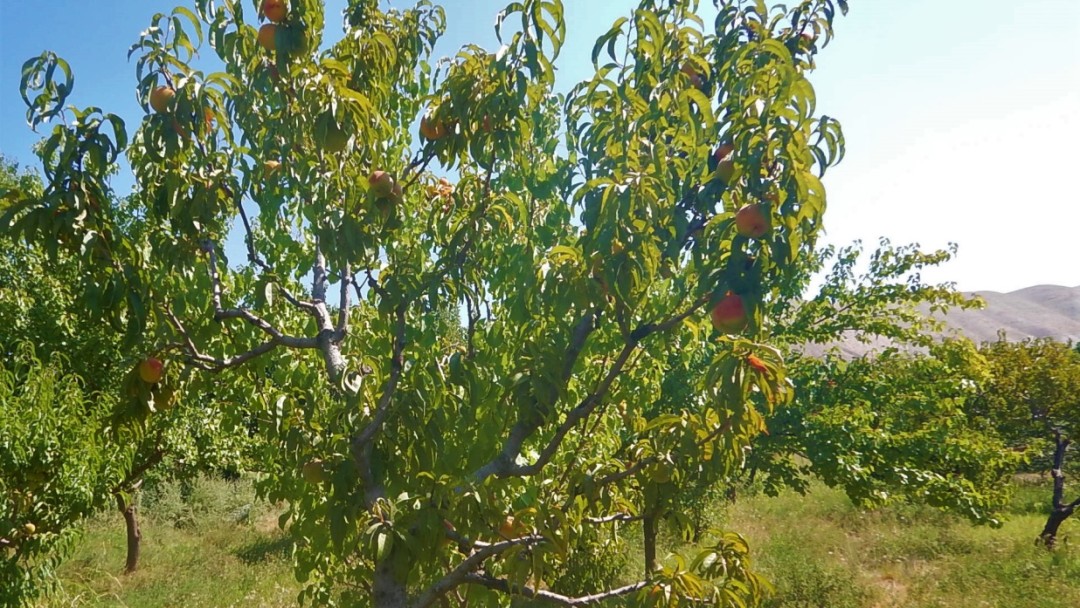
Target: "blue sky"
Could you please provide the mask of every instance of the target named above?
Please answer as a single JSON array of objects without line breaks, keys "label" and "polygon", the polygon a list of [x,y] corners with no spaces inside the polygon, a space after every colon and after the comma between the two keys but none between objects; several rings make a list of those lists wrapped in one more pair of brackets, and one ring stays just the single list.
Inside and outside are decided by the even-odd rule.
[{"label": "blue sky", "polygon": [[[959,258],[924,278],[956,281],[961,289],[1006,291],[1036,284],[1080,285],[1080,194],[1073,180],[1080,162],[1080,70],[1080,0],[853,0],[851,14],[838,22],[836,39],[818,58],[819,70],[810,76],[818,95],[818,110],[841,120],[847,137],[848,157],[825,178],[830,206],[826,216],[827,242],[843,244],[860,237],[871,247],[880,236],[936,248],[952,241],[960,244]],[[127,49],[156,12],[166,12],[188,0],[70,0],[28,1],[0,0],[0,151],[34,166],[30,146],[40,137],[28,129],[18,91],[21,62],[49,48],[70,62],[76,74],[75,106],[97,105],[122,116],[132,130],[143,114],[135,99],[134,66],[126,60]],[[626,0],[565,0],[568,40],[559,62],[561,89],[586,76],[594,38],[637,3]],[[449,55],[467,41],[494,48],[493,20],[507,0],[445,0],[449,27],[438,54]],[[339,35],[335,25],[345,0],[328,0],[328,36]],[[123,191],[131,181],[124,175],[118,182]]]}]

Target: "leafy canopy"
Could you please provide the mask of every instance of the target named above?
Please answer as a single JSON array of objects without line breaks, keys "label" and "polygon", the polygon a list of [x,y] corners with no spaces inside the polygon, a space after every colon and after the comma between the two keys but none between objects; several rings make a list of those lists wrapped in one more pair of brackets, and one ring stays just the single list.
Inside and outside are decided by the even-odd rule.
[{"label": "leafy canopy", "polygon": [[[767,344],[772,306],[789,298],[800,261],[813,254],[826,205],[821,175],[844,155],[838,122],[818,113],[807,76],[843,0],[770,7],[763,2],[723,2],[707,24],[694,0],[644,1],[598,40],[591,57],[596,73],[564,96],[553,93],[554,61],[566,37],[560,1],[513,2],[497,17],[498,51],[468,45],[447,61],[433,62],[430,51],[444,28],[443,10],[424,0],[408,10],[383,9],[373,0],[352,0],[343,15],[344,38],[323,46],[324,8],[317,0],[292,0],[270,43],[259,44],[256,25],[265,16],[246,0],[199,1],[155,17],[131,50],[145,115],[130,133],[124,120],[101,109],[69,107],[73,78],[68,64],[49,52],[25,63],[22,89],[31,126],[54,125],[39,150],[47,185],[42,193],[11,189],[2,221],[15,235],[80,259],[82,301],[142,353],[167,360],[164,382],[127,392],[118,423],[140,426],[165,402],[190,411],[213,394],[235,417],[246,413],[265,442],[263,493],[290,506],[281,521],[299,542],[295,560],[306,598],[319,603],[428,606],[451,594],[487,603],[522,595],[562,604],[626,595],[645,602],[745,605],[760,599],[766,586],[750,567],[747,544],[738,534],[717,532],[690,555],[657,555],[657,524],[681,519],[680,488],[691,480],[719,480],[738,468],[770,409],[790,396],[780,353]],[[637,572],[581,580],[618,529],[638,527],[644,540]],[[693,398],[656,409],[670,365],[708,346],[709,360],[688,382]],[[135,174],[129,218],[112,204],[108,174],[123,154]],[[740,297],[747,320],[712,326],[706,312],[729,293]],[[758,205],[771,228],[758,238],[740,234],[733,218],[744,205]],[[226,260],[223,243],[232,229],[242,234],[246,259]],[[207,46],[224,65],[221,72],[202,72],[196,50]],[[460,332],[445,321],[447,310],[459,310]],[[425,137],[415,138],[410,125],[426,119]]]}]

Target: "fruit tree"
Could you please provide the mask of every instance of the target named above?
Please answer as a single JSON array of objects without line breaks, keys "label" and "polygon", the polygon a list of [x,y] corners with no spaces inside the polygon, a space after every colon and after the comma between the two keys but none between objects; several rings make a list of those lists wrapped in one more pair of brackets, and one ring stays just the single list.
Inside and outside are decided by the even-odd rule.
[{"label": "fruit tree", "polygon": [[[128,538],[127,571],[135,568],[139,551],[139,530],[132,496],[147,473],[176,478],[236,465],[247,437],[235,431],[245,414],[235,399],[231,408],[216,407],[231,396],[223,387],[203,387],[201,407],[177,408],[177,388],[187,383],[177,365],[168,367],[154,356],[144,356],[110,325],[101,323],[79,305],[85,289],[84,269],[99,262],[100,251],[69,246],[74,238],[72,231],[61,231],[52,242],[64,247],[21,243],[0,232],[0,347],[5,355],[0,367],[7,389],[0,429],[9,458],[0,461],[0,514],[3,518],[5,504],[23,510],[20,516],[37,518],[34,551],[8,551],[6,566],[28,573],[42,571],[37,564],[48,563],[52,569],[64,556],[82,517],[116,505],[124,516]],[[39,197],[45,188],[37,174],[19,169],[0,154],[0,189]],[[94,209],[107,209],[131,231],[139,225],[124,202],[98,191],[90,199]],[[0,585],[5,590],[25,598],[37,591],[48,590],[50,581],[20,575],[21,584]],[[57,217],[75,218],[80,213],[67,204],[89,193],[76,188],[66,194]],[[1,607],[13,596],[0,594]],[[18,508],[29,494],[36,498]],[[62,537],[66,542],[44,542]]]},{"label": "fruit tree", "polygon": [[997,341],[984,344],[981,350],[988,360],[993,371],[993,381],[968,409],[971,416],[999,433],[1016,448],[1029,452],[1033,458],[1033,470],[1050,473],[1052,481],[1051,499],[1045,524],[1039,535],[1039,542],[1049,548],[1056,546],[1061,525],[1080,508],[1080,498],[1067,495],[1066,480],[1070,455],[1075,453],[1075,442],[1080,433],[1080,355],[1071,345],[1050,339],[1030,339],[1019,342],[1009,342],[1002,334]]},{"label": "fruit tree", "polygon": [[[763,1],[721,2],[705,21],[695,0],[646,0],[598,39],[591,55],[595,75],[561,95],[554,92],[554,63],[566,35],[561,1],[513,1],[496,18],[497,50],[467,46],[446,62],[432,62],[432,47],[444,29],[443,10],[425,0],[410,9],[383,9],[376,0],[350,0],[343,16],[344,38],[324,44],[325,9],[319,0],[291,0],[272,12],[250,0],[201,0],[155,18],[131,50],[145,115],[132,130],[115,114],[69,106],[73,80],[68,64],[49,52],[26,63],[22,88],[31,126],[54,125],[39,151],[48,185],[40,196],[10,191],[3,225],[29,240],[75,249],[86,257],[85,302],[147,355],[162,361],[166,385],[138,399],[154,406],[164,390],[184,408],[198,408],[204,395],[232,394],[265,442],[263,493],[289,505],[280,522],[297,541],[296,571],[315,603],[424,607],[446,601],[507,602],[514,595],[570,606],[623,596],[642,603],[744,605],[760,598],[764,588],[739,534],[717,531],[686,555],[663,555],[656,544],[661,524],[680,521],[682,506],[669,498],[683,484],[721,479],[743,463],[746,446],[764,427],[764,412],[789,397],[782,359],[767,343],[770,305],[789,296],[786,279],[815,248],[825,207],[822,173],[842,157],[843,139],[837,121],[818,115],[808,79],[819,45],[828,40],[842,0],[812,0],[770,7]],[[101,192],[121,155],[133,169],[140,231],[69,191]],[[653,411],[670,358],[687,356],[709,344],[711,358],[690,381],[693,398],[665,411]],[[711,308],[737,295],[742,314],[713,326]],[[244,260],[227,259],[224,243],[232,228],[241,235]],[[632,549],[638,553],[631,578],[609,562]],[[195,50],[202,43],[225,67],[208,74]],[[735,213],[754,204],[753,227],[738,230]],[[462,331],[449,331],[445,310],[458,311]],[[629,546],[623,528],[636,528],[644,542]],[[258,20],[280,16],[269,36]]]}]

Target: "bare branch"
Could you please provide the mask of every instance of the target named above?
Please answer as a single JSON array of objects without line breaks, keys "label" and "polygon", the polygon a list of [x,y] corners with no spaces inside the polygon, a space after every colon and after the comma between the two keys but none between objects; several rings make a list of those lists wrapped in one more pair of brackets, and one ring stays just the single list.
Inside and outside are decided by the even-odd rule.
[{"label": "bare branch", "polygon": [[[429,152],[425,150],[419,150],[414,160],[410,162],[409,166],[406,168],[404,177],[408,180],[403,186],[404,190],[415,184],[428,165],[436,156],[433,151]],[[410,177],[407,172],[415,168],[415,173]]]},{"label": "bare branch", "polygon": [[218,262],[216,245],[212,242],[208,240],[203,242],[203,250],[209,254],[209,270],[212,286],[212,301],[215,312],[222,309],[222,290],[220,278],[217,269]]},{"label": "bare branch", "polygon": [[[258,345],[250,350],[226,359],[221,359],[198,353],[193,353],[190,357],[195,362],[205,364],[201,366],[208,371],[221,371],[225,369],[235,367],[269,352],[281,344],[278,340],[271,339]],[[303,343],[293,348],[317,348],[316,340],[312,338],[303,338]]]},{"label": "bare branch", "polygon": [[630,466],[623,470],[606,476],[596,481],[596,485],[600,486],[615,483],[633,475],[645,467],[659,461],[659,458],[653,456],[639,460]]},{"label": "bare branch", "polygon": [[216,248],[212,243],[208,242],[203,245],[210,257],[209,272],[212,284],[212,299],[214,310],[214,317],[218,322],[230,319],[241,319],[264,332],[271,337],[273,342],[293,348],[313,348],[314,339],[293,337],[282,333],[268,322],[252,312],[244,308],[236,308],[224,309],[222,303],[222,290],[220,278],[217,269],[218,262]]},{"label": "bare branch", "polygon": [[480,313],[478,304],[474,305],[471,295],[466,292],[464,296],[467,308],[468,325],[467,330],[467,355],[470,359],[475,357],[475,347],[474,338],[476,329],[476,325],[479,320]]},{"label": "bare branch", "polygon": [[215,313],[215,320],[220,321],[231,319],[241,319],[245,321],[249,324],[259,329],[285,346],[296,348],[307,348],[307,344],[308,338],[300,338],[286,335],[281,332],[259,316],[244,308],[234,308],[230,309],[218,309]]},{"label": "bare branch", "polygon": [[315,251],[315,260],[313,268],[312,297],[315,302],[325,302],[327,282],[328,282],[325,258],[321,250],[320,244],[316,240]]},{"label": "bare branch", "polygon": [[[249,262],[264,272],[273,272],[272,268],[258,254],[254,246],[254,237],[249,219],[241,199],[234,196],[231,190],[225,185],[221,183],[221,187],[226,194],[235,200],[245,231],[245,241]],[[299,300],[292,292],[280,284],[275,282],[275,286],[285,299],[293,305],[310,313],[314,313],[314,307],[312,303]]]},{"label": "bare branch", "polygon": [[599,603],[611,598],[623,596],[637,591],[645,587],[650,583],[642,581],[607,591],[590,595],[577,597],[571,597],[544,590],[522,585],[515,585],[506,580],[482,574],[470,574],[465,577],[465,583],[479,585],[508,594],[521,596],[564,606],[579,606]]},{"label": "bare branch", "polygon": [[297,338],[280,334],[261,344],[245,352],[226,359],[220,359],[205,354],[199,351],[190,334],[179,319],[167,304],[162,305],[169,323],[184,340],[184,345],[173,345],[186,352],[190,363],[195,366],[206,371],[218,372],[228,368],[237,366],[268,352],[280,344],[295,348],[317,348],[317,341],[313,338]]},{"label": "bare branch", "polygon": [[274,285],[282,296],[292,305],[314,316],[318,313],[315,304],[311,302],[299,300],[292,292],[279,283],[275,282]]},{"label": "bare branch", "polygon": [[544,541],[543,536],[535,535],[531,535],[488,544],[472,554],[455,567],[452,571],[433,584],[419,596],[411,608],[426,608],[454,588],[468,581],[468,577],[482,566],[484,561],[517,545],[532,545]]},{"label": "bare branch", "polygon": [[234,199],[241,218],[245,231],[245,242],[247,250],[248,259],[251,264],[266,272],[272,272],[270,267],[258,254],[254,245],[254,237],[250,222],[242,201],[240,197],[235,197],[230,189],[225,184],[221,184],[222,189],[232,198]]},{"label": "bare branch", "polygon": [[588,337],[597,328],[597,320],[603,310],[598,308],[586,314],[574,328],[570,344],[567,349],[562,376],[562,380],[564,384],[568,382],[572,376],[574,366],[583,348]]},{"label": "bare branch", "polygon": [[380,286],[378,282],[371,273],[370,269],[365,270],[367,278],[367,282],[370,288],[378,295],[385,298],[389,298],[389,294]]},{"label": "bare branch", "polygon": [[141,481],[141,477],[146,471],[155,466],[163,460],[166,450],[160,446],[161,434],[159,431],[155,444],[157,444],[154,451],[143,461],[131,469],[122,481],[114,486],[112,490],[112,494],[118,494],[124,491],[137,482]]},{"label": "bare branch", "polygon": [[348,332],[348,316],[350,305],[349,287],[351,286],[352,278],[349,266],[347,263],[342,267],[340,275],[341,279],[338,317],[338,321],[335,330],[335,341],[339,342],[344,339]]},{"label": "bare branch", "polygon": [[1071,442],[1070,439],[1063,436],[1060,429],[1055,428],[1052,430],[1055,440],[1055,451],[1051,473],[1053,480],[1053,507],[1056,509],[1062,509],[1066,508],[1064,501],[1064,492],[1065,476],[1063,471],[1064,461],[1067,449]]},{"label": "bare branch", "polygon": [[639,515],[635,516],[628,513],[616,513],[614,514],[602,517],[595,517],[585,518],[583,521],[587,523],[599,525],[608,523],[621,522],[633,522],[642,520],[645,516]]},{"label": "bare branch", "polygon": [[175,330],[182,336],[185,341],[188,351],[193,354],[198,352],[193,340],[181,322],[173,312],[171,308],[167,303],[163,303],[163,308],[166,314],[166,317]]}]

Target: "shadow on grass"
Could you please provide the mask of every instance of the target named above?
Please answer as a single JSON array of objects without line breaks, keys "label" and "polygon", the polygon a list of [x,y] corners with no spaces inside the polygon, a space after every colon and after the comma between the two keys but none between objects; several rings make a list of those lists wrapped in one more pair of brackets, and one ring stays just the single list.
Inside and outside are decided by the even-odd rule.
[{"label": "shadow on grass", "polygon": [[238,549],[234,554],[247,565],[287,559],[290,555],[294,544],[291,538],[285,535],[271,538],[260,539]]}]

